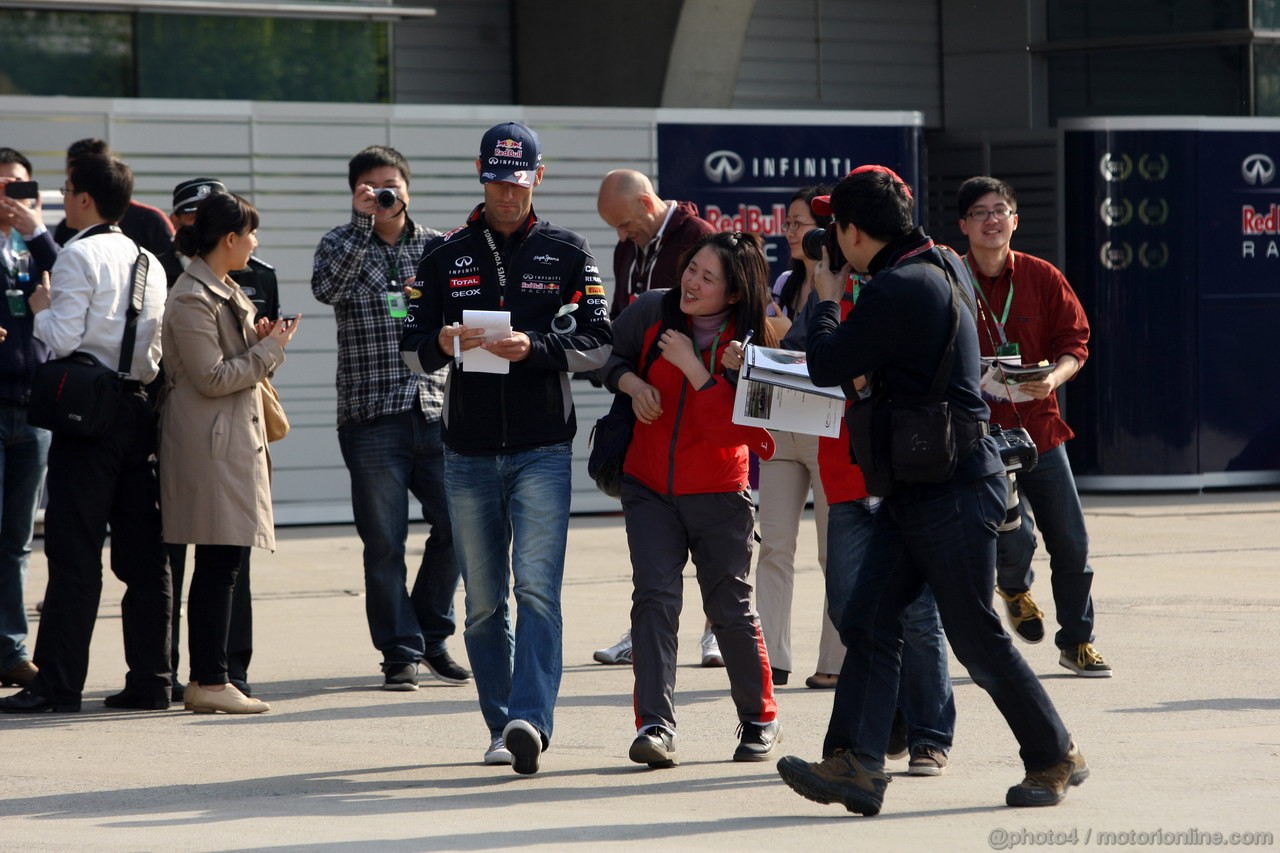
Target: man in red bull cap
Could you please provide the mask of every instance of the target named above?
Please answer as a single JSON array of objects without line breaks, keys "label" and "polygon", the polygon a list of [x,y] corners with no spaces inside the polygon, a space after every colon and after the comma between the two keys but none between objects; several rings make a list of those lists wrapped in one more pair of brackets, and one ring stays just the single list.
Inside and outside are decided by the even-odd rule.
[{"label": "man in red bull cap", "polygon": [[[539,218],[531,199],[544,174],[538,135],[522,124],[504,123],[485,132],[475,164],[485,197],[462,226],[427,243],[417,270],[417,293],[410,299],[400,355],[414,371],[429,372],[448,365],[444,412],[445,488],[451,517],[466,521],[454,527],[454,541],[466,591],[465,640],[488,735],[485,764],[510,764],[518,774],[535,774],[551,738],[562,669],[560,596],[569,518],[572,438],[577,430],[569,374],[599,369],[613,349],[607,302],[596,263],[584,237]],[[507,601],[513,587],[518,613],[514,635]],[[490,329],[476,324],[477,311]]]}]

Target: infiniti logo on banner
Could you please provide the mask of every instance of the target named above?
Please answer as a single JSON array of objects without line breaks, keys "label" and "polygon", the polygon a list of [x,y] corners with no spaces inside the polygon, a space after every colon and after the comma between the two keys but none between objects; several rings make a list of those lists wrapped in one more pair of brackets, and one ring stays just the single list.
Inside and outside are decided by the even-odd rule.
[{"label": "infiniti logo on banner", "polygon": [[734,183],[741,179],[745,171],[745,164],[742,157],[733,151],[722,149],[711,153],[704,159],[704,171],[708,179],[714,183],[721,184]]},{"label": "infiniti logo on banner", "polygon": [[1275,178],[1276,168],[1274,161],[1265,154],[1258,153],[1246,156],[1241,165],[1241,174],[1245,181],[1251,185],[1268,184]]}]

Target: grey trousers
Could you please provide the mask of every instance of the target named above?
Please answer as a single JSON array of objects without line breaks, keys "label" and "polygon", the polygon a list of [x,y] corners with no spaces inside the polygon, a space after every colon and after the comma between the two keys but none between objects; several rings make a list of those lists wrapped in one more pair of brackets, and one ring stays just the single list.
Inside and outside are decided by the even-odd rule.
[{"label": "grey trousers", "polygon": [[683,569],[692,554],[705,612],[720,646],[740,722],[767,723],[777,716],[769,661],[759,621],[751,605],[752,588],[747,579],[751,565],[754,513],[749,495],[737,492],[674,496],[659,495],[631,478],[624,478],[621,496],[633,570],[633,604],[631,614],[635,680],[634,703],[637,729],[659,724],[675,731],[674,691],[676,676],[679,619],[683,602]]}]

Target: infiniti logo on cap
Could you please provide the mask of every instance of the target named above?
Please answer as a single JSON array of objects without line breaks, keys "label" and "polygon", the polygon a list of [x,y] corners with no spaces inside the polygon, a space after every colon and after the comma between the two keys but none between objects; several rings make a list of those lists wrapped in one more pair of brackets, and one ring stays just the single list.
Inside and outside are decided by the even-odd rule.
[{"label": "infiniti logo on cap", "polygon": [[1274,179],[1276,172],[1276,167],[1274,162],[1268,155],[1257,153],[1245,157],[1241,165],[1241,175],[1249,185],[1268,184]]},{"label": "infiniti logo on cap", "polygon": [[742,157],[733,151],[722,149],[711,153],[704,159],[704,171],[708,179],[717,184],[734,183],[741,179],[745,171],[745,164]]}]

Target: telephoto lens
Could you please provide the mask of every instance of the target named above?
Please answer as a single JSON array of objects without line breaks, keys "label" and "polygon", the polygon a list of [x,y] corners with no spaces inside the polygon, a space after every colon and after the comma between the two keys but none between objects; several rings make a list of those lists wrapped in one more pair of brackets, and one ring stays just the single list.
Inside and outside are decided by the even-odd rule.
[{"label": "telephoto lens", "polygon": [[388,209],[394,206],[398,199],[396,191],[391,188],[382,188],[375,191],[375,198],[376,202],[379,207]]}]

